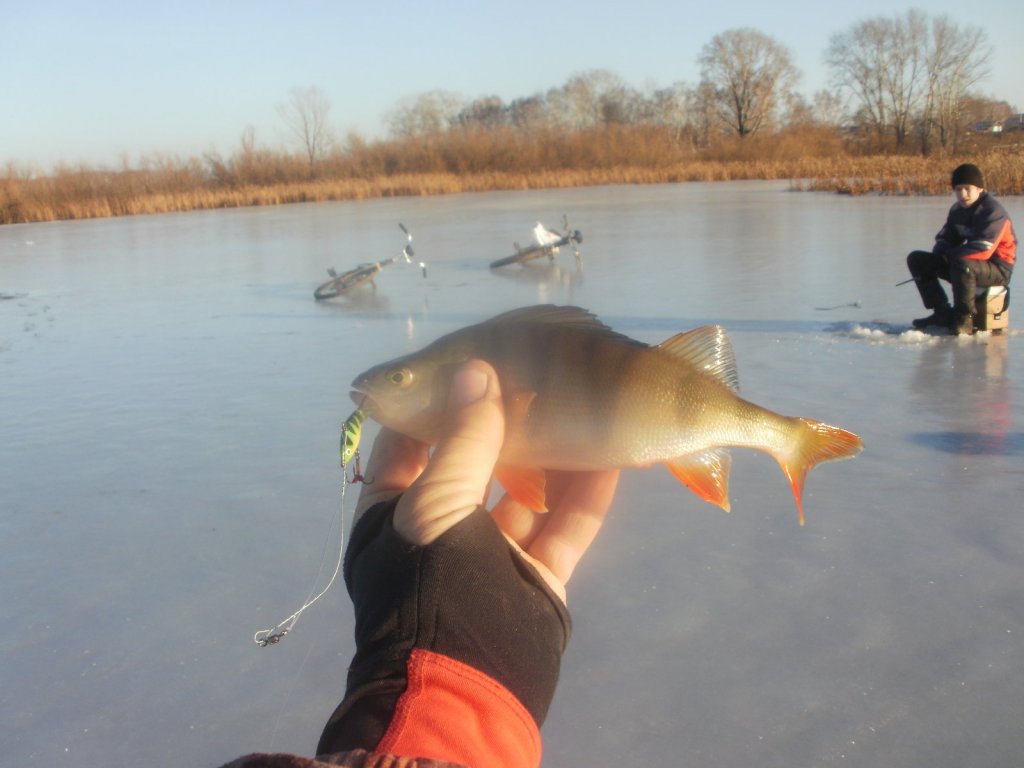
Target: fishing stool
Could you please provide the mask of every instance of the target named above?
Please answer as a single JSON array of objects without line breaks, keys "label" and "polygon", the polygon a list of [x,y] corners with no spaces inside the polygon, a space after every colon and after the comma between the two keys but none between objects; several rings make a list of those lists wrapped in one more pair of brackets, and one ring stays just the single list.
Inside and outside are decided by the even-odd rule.
[{"label": "fishing stool", "polygon": [[1009,286],[994,286],[986,288],[977,288],[975,302],[975,329],[980,330],[986,330],[994,332],[1000,332],[1008,327],[1009,319]]}]

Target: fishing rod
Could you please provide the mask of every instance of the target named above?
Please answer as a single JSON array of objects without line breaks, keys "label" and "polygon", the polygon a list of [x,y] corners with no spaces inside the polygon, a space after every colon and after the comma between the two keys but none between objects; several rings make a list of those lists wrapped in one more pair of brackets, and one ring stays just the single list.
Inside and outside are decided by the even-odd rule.
[{"label": "fishing rod", "polygon": [[849,303],[826,307],[816,307],[813,309],[820,311],[830,311],[845,308],[862,308],[862,303],[859,299]]}]

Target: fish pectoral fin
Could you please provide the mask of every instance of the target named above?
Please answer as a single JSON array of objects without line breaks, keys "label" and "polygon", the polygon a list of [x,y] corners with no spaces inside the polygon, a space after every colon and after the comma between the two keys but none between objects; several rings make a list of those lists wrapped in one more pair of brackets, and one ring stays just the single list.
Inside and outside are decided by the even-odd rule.
[{"label": "fish pectoral fin", "polygon": [[512,466],[498,463],[494,470],[494,475],[512,499],[536,512],[548,512],[545,501],[546,474],[543,469]]},{"label": "fish pectoral fin", "polygon": [[537,395],[536,391],[523,391],[514,394],[506,398],[504,403],[505,411],[506,430],[521,430],[527,418],[530,407]]},{"label": "fish pectoral fin", "polygon": [[705,452],[678,457],[665,464],[676,478],[686,485],[696,495],[728,512],[730,508],[728,496],[728,483],[731,464],[731,455],[728,449],[716,448]]}]

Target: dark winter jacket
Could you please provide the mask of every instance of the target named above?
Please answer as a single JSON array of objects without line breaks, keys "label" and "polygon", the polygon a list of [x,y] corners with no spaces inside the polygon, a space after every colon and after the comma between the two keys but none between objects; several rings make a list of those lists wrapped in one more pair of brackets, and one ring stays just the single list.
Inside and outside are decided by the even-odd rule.
[{"label": "dark winter jacket", "polygon": [[1001,204],[987,192],[982,192],[978,200],[967,209],[956,203],[951,207],[945,224],[937,235],[933,251],[969,259],[986,260],[998,260],[1011,269],[1014,265],[1017,240],[1010,218]]},{"label": "dark winter jacket", "polygon": [[347,752],[329,755],[321,755],[317,760],[289,754],[253,754],[237,759],[222,768],[339,768],[416,768],[466,768],[460,764],[422,758],[412,758],[372,753],[365,750],[356,750]]}]

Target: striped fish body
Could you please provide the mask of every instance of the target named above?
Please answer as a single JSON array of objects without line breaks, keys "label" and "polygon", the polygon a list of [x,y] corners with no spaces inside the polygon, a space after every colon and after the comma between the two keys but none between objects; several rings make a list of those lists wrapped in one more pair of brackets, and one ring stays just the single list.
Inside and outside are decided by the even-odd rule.
[{"label": "striped fish body", "polygon": [[541,306],[516,310],[444,336],[420,351],[370,369],[353,381],[354,397],[375,421],[428,443],[435,443],[440,433],[450,376],[458,364],[475,357],[489,362],[498,373],[505,402],[506,436],[495,474],[510,493],[534,509],[543,508],[543,469],[586,470],[666,464],[680,480],[702,497],[728,510],[729,447],[750,447],[775,455],[791,480],[799,509],[803,477],[814,462],[856,454],[861,440],[851,433],[808,420],[780,415],[738,397],[734,354],[725,331],[717,326],[707,326],[674,336],[654,347],[618,334],[580,308]]}]

